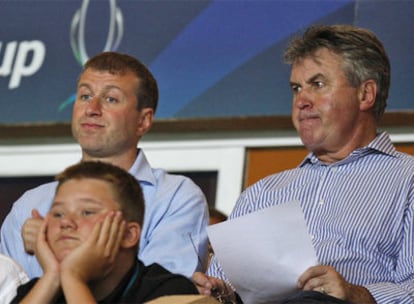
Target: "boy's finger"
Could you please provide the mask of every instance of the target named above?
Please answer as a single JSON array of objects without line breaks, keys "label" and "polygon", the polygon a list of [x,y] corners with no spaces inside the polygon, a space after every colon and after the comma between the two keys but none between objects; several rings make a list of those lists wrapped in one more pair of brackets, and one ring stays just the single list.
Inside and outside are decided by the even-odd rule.
[{"label": "boy's finger", "polygon": [[112,255],[113,251],[117,252],[120,242],[120,238],[123,234],[124,226],[124,222],[122,217],[122,213],[119,211],[117,211],[114,216],[111,224],[109,233],[108,234],[108,239],[106,240],[105,249],[106,254],[111,255]]}]

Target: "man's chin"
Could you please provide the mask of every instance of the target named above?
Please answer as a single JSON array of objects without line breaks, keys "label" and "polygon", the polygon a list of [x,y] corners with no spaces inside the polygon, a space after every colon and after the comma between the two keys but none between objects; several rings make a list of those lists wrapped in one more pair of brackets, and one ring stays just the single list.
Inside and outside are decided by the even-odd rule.
[{"label": "man's chin", "polygon": [[84,156],[86,156],[90,158],[101,158],[105,157],[106,154],[105,151],[101,145],[86,143],[80,143]]}]

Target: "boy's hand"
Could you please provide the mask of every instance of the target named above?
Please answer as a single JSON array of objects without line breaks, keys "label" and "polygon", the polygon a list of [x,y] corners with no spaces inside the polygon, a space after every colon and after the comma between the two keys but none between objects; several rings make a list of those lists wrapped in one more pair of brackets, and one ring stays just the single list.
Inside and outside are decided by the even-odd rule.
[{"label": "boy's hand", "polygon": [[37,209],[33,209],[32,212],[32,217],[27,219],[24,224],[23,224],[21,233],[24,244],[25,251],[30,254],[34,254],[35,253],[36,243],[39,232],[41,226],[44,221],[44,219],[40,214]]},{"label": "boy's hand", "polygon": [[47,226],[48,222],[47,218],[42,221],[37,234],[37,238],[34,250],[37,258],[45,274],[53,273],[58,277],[59,269],[59,264],[47,241]]},{"label": "boy's hand", "polygon": [[120,211],[111,211],[106,214],[104,218],[95,225],[89,238],[81,245],[70,253],[61,263],[61,271],[62,275],[68,275],[73,276],[86,283],[95,278],[103,276],[111,270],[119,250],[120,246],[125,230],[125,222]]}]

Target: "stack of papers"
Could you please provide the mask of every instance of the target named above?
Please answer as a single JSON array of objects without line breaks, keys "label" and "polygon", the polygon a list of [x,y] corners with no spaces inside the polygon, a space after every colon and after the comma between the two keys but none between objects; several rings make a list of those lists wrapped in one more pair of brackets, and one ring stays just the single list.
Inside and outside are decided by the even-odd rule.
[{"label": "stack of papers", "polygon": [[300,205],[297,201],[293,201],[261,210],[253,213],[208,227],[208,235],[216,256],[222,267],[226,276],[228,277],[245,304],[252,304],[275,303],[298,291],[296,287],[297,279],[308,267],[317,265],[317,259]]}]

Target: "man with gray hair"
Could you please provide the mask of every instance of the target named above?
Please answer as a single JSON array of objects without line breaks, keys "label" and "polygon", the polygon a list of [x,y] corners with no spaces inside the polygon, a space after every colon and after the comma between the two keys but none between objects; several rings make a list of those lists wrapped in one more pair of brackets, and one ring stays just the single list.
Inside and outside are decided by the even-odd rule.
[{"label": "man with gray hair", "polygon": [[[305,271],[297,280],[298,293],[282,303],[414,303],[414,157],[396,151],[387,132],[378,132],[377,125],[384,112],[390,84],[390,62],[382,44],[371,31],[350,25],[321,26],[309,27],[302,36],[292,40],[285,52],[285,60],[291,67],[290,85],[293,92],[292,121],[304,145],[310,152],[298,167],[264,178],[243,192],[230,216],[230,220],[264,208],[299,200],[319,263]],[[211,294],[212,290],[224,290],[229,282],[217,259],[213,259],[207,274],[195,273],[192,278],[197,284],[200,293]],[[269,275],[283,276],[283,273],[273,273],[270,268]]]}]

